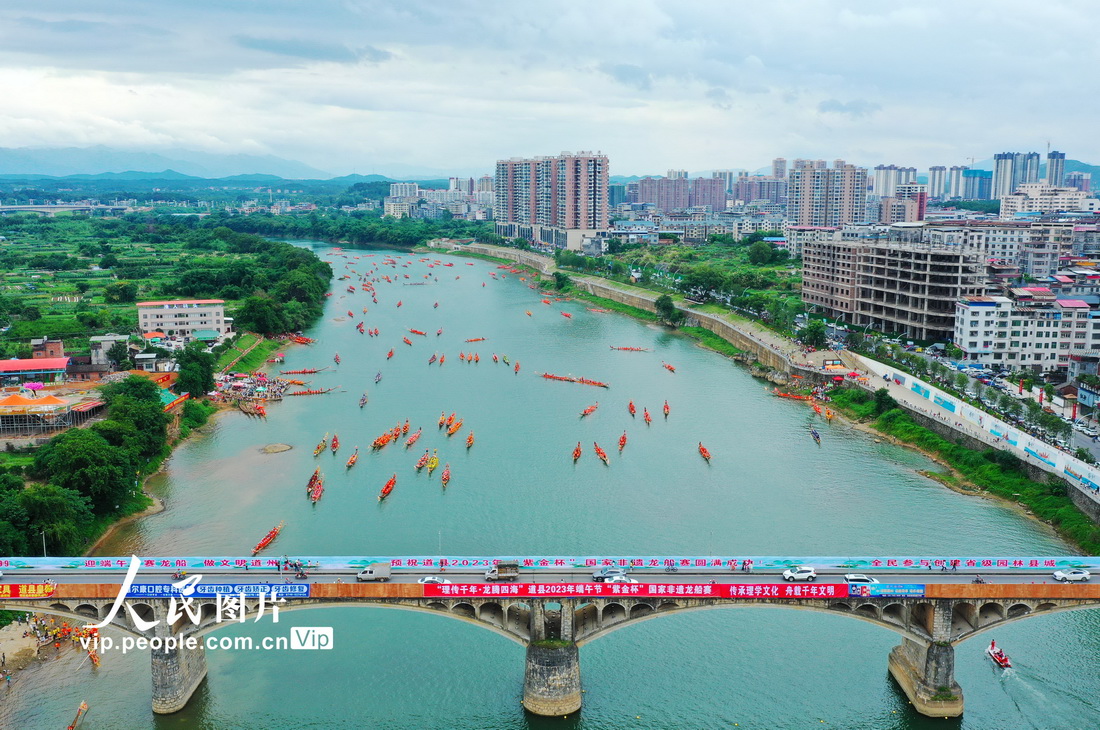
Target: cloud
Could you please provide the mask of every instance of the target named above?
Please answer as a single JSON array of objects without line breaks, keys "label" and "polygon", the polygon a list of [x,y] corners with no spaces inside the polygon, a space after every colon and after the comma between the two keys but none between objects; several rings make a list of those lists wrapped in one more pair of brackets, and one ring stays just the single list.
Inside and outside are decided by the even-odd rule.
[{"label": "cloud", "polygon": [[351,49],[346,46],[303,39],[284,39],[260,38],[238,35],[232,38],[241,47],[278,55],[315,61],[344,62],[354,62],[361,59],[373,62],[385,61],[392,57],[391,53],[368,46],[355,50]]},{"label": "cloud", "polygon": [[[1100,99],[1079,93],[1100,63],[1092,9],[1072,0],[974,0],[926,0],[919,5],[871,7],[859,0],[743,3],[731,14],[727,3],[608,0],[585,4],[554,0],[536,4],[491,0],[342,0],[338,3],[265,0],[261,13],[253,3],[198,0],[154,4],[145,0],[25,2],[0,25],[0,137],[6,146],[45,145],[169,146],[278,155],[339,172],[368,171],[379,158],[427,167],[491,167],[496,158],[592,148],[606,151],[617,174],[671,169],[758,168],[774,156],[848,159],[859,164],[951,165],[1006,149],[1039,148],[1048,138],[1076,159],[1100,162],[1100,144],[1090,122],[1100,115]],[[987,74],[978,86],[942,83],[965,69],[1006,69],[1013,73]],[[1048,112],[1070,99],[1075,111],[1052,122]],[[1060,73],[1049,74],[1052,52]],[[1025,106],[1005,101],[1028,97]]]},{"label": "cloud", "polygon": [[858,99],[848,102],[841,102],[835,99],[829,99],[819,103],[817,108],[820,113],[834,113],[848,116],[854,119],[869,116],[880,109],[880,105],[862,99]]},{"label": "cloud", "polygon": [[652,78],[648,72],[638,66],[630,64],[617,64],[605,63],[600,65],[599,69],[623,85],[635,88],[642,91],[649,91],[652,86]]}]

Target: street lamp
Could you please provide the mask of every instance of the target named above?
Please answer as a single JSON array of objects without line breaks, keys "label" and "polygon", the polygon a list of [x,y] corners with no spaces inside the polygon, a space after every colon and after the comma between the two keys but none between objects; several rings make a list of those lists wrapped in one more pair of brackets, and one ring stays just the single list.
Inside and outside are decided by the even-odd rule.
[{"label": "street lamp", "polygon": [[42,538],[43,550],[43,558],[47,557],[46,547],[45,536],[45,532],[44,529],[41,533]]}]

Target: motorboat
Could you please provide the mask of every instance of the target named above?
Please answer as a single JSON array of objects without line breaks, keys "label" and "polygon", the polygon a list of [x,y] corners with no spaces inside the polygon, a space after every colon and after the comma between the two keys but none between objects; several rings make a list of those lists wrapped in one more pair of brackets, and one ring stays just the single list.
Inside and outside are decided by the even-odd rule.
[{"label": "motorboat", "polygon": [[986,648],[986,653],[997,666],[1003,668],[1011,668],[1012,666],[1010,659],[1000,648],[996,647],[995,641],[991,641],[990,645]]}]

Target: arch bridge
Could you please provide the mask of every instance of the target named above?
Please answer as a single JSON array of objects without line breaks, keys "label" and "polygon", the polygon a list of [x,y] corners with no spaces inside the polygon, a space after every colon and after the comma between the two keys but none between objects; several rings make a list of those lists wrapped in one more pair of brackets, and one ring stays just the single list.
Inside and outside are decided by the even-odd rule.
[{"label": "arch bridge", "polygon": [[[837,595],[822,595],[742,597],[702,596],[694,594],[632,595],[633,586],[621,586],[621,595],[608,594],[614,586],[600,586],[598,595],[587,595],[592,584],[574,584],[561,595],[513,595],[507,590],[518,586],[501,586],[501,595],[439,595],[440,589],[459,590],[467,586],[426,586],[415,584],[311,584],[309,598],[286,598],[280,612],[357,605],[427,612],[461,620],[495,632],[527,648],[523,703],[528,710],[539,715],[567,715],[581,708],[580,646],[634,623],[683,612],[742,606],[768,606],[823,612],[873,623],[901,635],[901,642],[888,656],[889,671],[920,713],[936,717],[957,716],[963,712],[963,694],[954,677],[954,646],[983,632],[1022,619],[1066,611],[1100,607],[1100,586],[1033,584],[929,584],[921,596],[848,596],[846,585],[835,586]],[[153,628],[142,628],[127,609],[118,611],[108,625],[127,635],[147,639],[194,639],[194,645],[151,649],[153,712],[167,714],[182,709],[207,673],[203,637],[221,628],[215,597],[194,598],[192,606],[197,622],[185,614],[169,625],[169,597],[128,598],[137,619]],[[48,598],[0,598],[0,609],[46,613],[89,624],[100,622],[110,614],[118,584],[62,584]],[[250,618],[261,608],[261,598],[246,598],[245,609]],[[485,591],[486,585],[470,585],[472,594]],[[532,594],[538,584],[524,584]]]}]

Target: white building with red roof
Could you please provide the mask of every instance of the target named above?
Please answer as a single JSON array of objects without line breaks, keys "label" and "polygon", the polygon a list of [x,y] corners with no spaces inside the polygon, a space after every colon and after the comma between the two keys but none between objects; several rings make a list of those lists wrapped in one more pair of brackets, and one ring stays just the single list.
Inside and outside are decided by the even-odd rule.
[{"label": "white building with red roof", "polygon": [[187,300],[137,302],[139,328],[143,336],[156,332],[162,333],[166,338],[175,338],[186,342],[195,339],[210,339],[204,335],[215,333],[219,337],[228,332],[231,326],[224,316],[224,300],[216,299],[191,299]]}]

